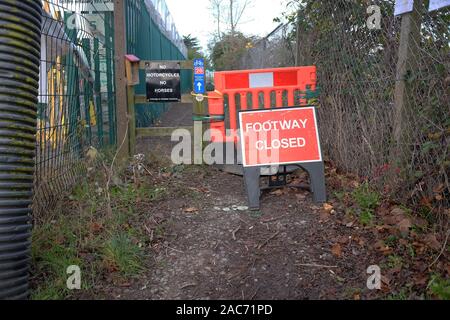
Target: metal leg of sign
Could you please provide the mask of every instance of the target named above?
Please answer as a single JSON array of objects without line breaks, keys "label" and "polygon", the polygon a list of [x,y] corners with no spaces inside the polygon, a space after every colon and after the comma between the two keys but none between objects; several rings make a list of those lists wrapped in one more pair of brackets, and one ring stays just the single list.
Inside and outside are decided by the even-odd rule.
[{"label": "metal leg of sign", "polygon": [[261,194],[260,185],[260,167],[252,167],[250,168],[244,168],[244,175],[245,185],[248,197],[249,205],[251,210],[260,210],[260,198]]},{"label": "metal leg of sign", "polygon": [[324,203],[327,199],[326,195],[325,176],[325,168],[323,162],[315,162],[313,163],[308,163],[300,165],[308,172],[310,178],[311,190],[313,194],[313,199],[315,203]]}]

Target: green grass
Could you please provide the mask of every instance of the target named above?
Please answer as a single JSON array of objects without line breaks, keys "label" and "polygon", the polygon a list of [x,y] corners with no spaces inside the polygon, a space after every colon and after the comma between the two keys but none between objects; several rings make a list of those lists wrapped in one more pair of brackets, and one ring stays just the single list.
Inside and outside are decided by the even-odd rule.
[{"label": "green grass", "polygon": [[112,266],[117,268],[120,273],[125,276],[131,276],[136,275],[143,271],[143,254],[142,250],[138,245],[134,244],[130,238],[127,234],[121,233],[112,236],[110,240],[106,244],[104,250],[104,258],[108,265]]},{"label": "green grass", "polygon": [[435,297],[442,300],[450,300],[450,279],[444,279],[442,278],[438,275],[434,275],[430,281],[428,286],[429,288],[430,293]]},{"label": "green grass", "polygon": [[403,261],[402,257],[395,255],[389,255],[387,259],[387,266],[392,269],[395,268],[402,267],[403,265]]},{"label": "green grass", "polygon": [[359,220],[362,225],[368,226],[366,225],[371,225],[373,221],[374,217],[373,212],[369,210],[364,210],[360,213]]},{"label": "green grass", "polygon": [[408,288],[401,288],[399,292],[394,293],[390,294],[387,298],[387,300],[393,300],[397,301],[404,300],[408,300],[410,295],[409,293],[410,289]]},{"label": "green grass", "polygon": [[[108,214],[106,207],[106,194],[100,190],[103,184],[101,173],[94,177],[79,184],[58,211],[53,212],[49,217],[38,223],[33,230],[32,239],[32,299],[39,300],[54,300],[76,298],[81,294],[78,290],[72,291],[67,288],[67,280],[69,276],[66,272],[68,267],[72,265],[79,266],[81,270],[82,290],[83,296],[96,296],[92,288],[106,277],[114,273],[114,278],[126,280],[139,274],[145,270],[147,252],[144,251],[148,244],[143,240],[148,238],[142,224],[142,217],[149,214],[136,206],[137,202],[149,204],[165,197],[168,193],[167,188],[155,186],[142,186],[135,189],[133,185],[122,187],[112,187],[110,191],[111,199],[112,214]],[[164,235],[164,226],[159,226],[155,232],[159,237]]]},{"label": "green grass", "polygon": [[76,265],[83,269],[83,260],[79,257],[77,249],[78,241],[75,229],[68,220],[59,218],[55,223],[48,223],[36,229],[33,234],[32,239],[32,257],[34,273],[45,277],[46,281],[33,292],[32,298],[37,300],[50,299],[61,299],[71,294],[66,285],[66,281],[68,276],[66,272],[68,267],[72,265]]},{"label": "green grass", "polygon": [[133,205],[139,200],[151,201],[155,201],[163,199],[168,193],[168,189],[161,187],[149,188],[144,186],[137,189],[132,185],[129,185],[125,187],[112,187],[110,193],[111,199],[115,202],[117,201],[120,205],[124,205],[128,206]]},{"label": "green grass", "polygon": [[353,198],[360,210],[359,220],[361,224],[366,225],[371,225],[373,221],[374,217],[374,210],[379,206],[380,202],[380,195],[376,192],[372,190],[367,182],[365,182],[352,193]]},{"label": "green grass", "polygon": [[397,243],[399,239],[398,238],[398,237],[394,235],[391,235],[387,237],[388,238],[384,240],[386,241],[384,241],[386,245],[390,247],[394,247]]}]

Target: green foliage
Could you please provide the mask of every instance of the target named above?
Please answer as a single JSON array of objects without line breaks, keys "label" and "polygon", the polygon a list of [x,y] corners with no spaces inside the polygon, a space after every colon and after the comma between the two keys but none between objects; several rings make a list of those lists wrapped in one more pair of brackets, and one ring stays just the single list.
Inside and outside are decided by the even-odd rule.
[{"label": "green foliage", "polygon": [[113,235],[106,245],[104,249],[104,258],[109,265],[115,267],[125,276],[132,276],[138,274],[143,271],[143,267],[142,262],[143,254],[142,250],[138,245],[134,244],[127,234],[123,233]]},{"label": "green foliage", "polygon": [[134,205],[139,200],[143,200],[154,201],[162,199],[167,193],[167,189],[161,187],[151,188],[145,187],[141,187],[136,189],[133,185],[129,185],[125,187],[120,187],[118,186],[111,188],[111,198],[118,201],[118,204],[127,206]]},{"label": "green foliage", "polygon": [[248,48],[252,46],[254,39],[244,36],[241,32],[236,32],[233,34],[224,34],[220,40],[210,43],[211,59],[213,66],[216,71],[233,70],[240,69],[240,62],[242,57]]},{"label": "green foliage", "polygon": [[368,226],[366,225],[371,225],[373,220],[374,216],[371,210],[364,210],[360,213],[359,220],[362,225]]},{"label": "green foliage", "polygon": [[188,60],[192,60],[196,58],[203,58],[203,54],[201,52],[201,48],[198,37],[192,37],[191,33],[190,35],[183,36],[183,41],[186,46],[188,50]]},{"label": "green foliage", "polygon": [[352,195],[360,210],[360,214],[359,218],[361,223],[364,225],[369,225],[372,223],[374,216],[374,211],[378,206],[380,202],[380,197],[378,193],[372,190],[367,182],[365,182],[352,193]]},{"label": "green foliage", "polygon": [[387,298],[387,300],[392,300],[396,301],[398,300],[402,301],[404,300],[408,300],[409,296],[408,292],[411,291],[407,288],[401,288],[399,292],[390,294]]},{"label": "green foliage", "polygon": [[[90,294],[90,290],[101,277],[115,271],[120,278],[126,279],[134,276],[143,270],[145,263],[145,244],[141,243],[136,239],[146,239],[146,233],[138,218],[142,213],[136,204],[142,202],[147,203],[162,199],[167,193],[167,188],[160,186],[154,186],[142,185],[138,187],[131,185],[111,187],[109,191],[112,211],[108,212],[104,176],[100,174],[95,174],[79,184],[64,204],[62,211],[54,211],[56,218],[49,218],[35,226],[32,236],[32,273],[38,276],[32,282],[32,298],[38,300],[76,298],[78,293],[67,289],[67,268],[72,265],[80,266],[82,273],[82,289],[85,294]],[[158,226],[154,233],[160,237],[164,232],[164,226]]]},{"label": "green foliage", "polygon": [[440,299],[445,300],[450,300],[450,279],[444,279],[437,275],[434,275],[430,281],[428,286],[432,295]]},{"label": "green foliage", "polygon": [[395,255],[389,255],[387,259],[387,266],[392,269],[394,268],[398,268],[403,266],[403,261],[402,257]]},{"label": "green foliage", "polygon": [[76,265],[83,269],[83,261],[79,256],[76,248],[79,243],[79,235],[77,231],[78,222],[67,219],[60,218],[57,220],[46,223],[40,227],[35,229],[32,235],[32,251],[33,273],[44,274],[46,279],[45,284],[41,286],[32,294],[32,298],[37,300],[56,299],[60,299],[70,294],[66,284],[67,276],[66,271],[68,266]]},{"label": "green foliage", "polygon": [[372,190],[371,189],[367,181],[353,192],[353,196],[355,200],[361,209],[365,210],[369,210],[373,211],[378,206],[380,201],[380,197],[378,193]]}]

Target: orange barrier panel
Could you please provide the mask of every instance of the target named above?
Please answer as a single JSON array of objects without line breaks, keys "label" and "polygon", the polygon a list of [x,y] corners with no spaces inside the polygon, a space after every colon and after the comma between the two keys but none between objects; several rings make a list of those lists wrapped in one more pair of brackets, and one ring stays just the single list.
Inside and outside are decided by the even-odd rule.
[{"label": "orange barrier panel", "polygon": [[[216,72],[214,77],[216,92],[208,92],[209,102],[209,114],[212,116],[226,116],[224,106],[225,98],[228,97],[228,104],[229,128],[226,128],[225,121],[211,123],[211,129],[213,129],[211,136],[212,142],[238,142],[237,132],[238,126],[237,120],[238,108],[237,102],[239,102],[240,110],[247,110],[260,109],[260,94],[263,98],[262,108],[271,108],[273,104],[277,107],[290,107],[299,106],[307,104],[306,99],[300,99],[296,101],[296,92],[305,92],[308,90],[315,91],[317,79],[315,66],[308,66],[306,67],[299,67],[268,69],[246,70],[220,72]],[[233,134],[229,136],[226,135],[226,129],[231,129]],[[275,93],[275,101],[272,103],[271,95]],[[286,104],[283,103],[283,96],[286,96]]]}]

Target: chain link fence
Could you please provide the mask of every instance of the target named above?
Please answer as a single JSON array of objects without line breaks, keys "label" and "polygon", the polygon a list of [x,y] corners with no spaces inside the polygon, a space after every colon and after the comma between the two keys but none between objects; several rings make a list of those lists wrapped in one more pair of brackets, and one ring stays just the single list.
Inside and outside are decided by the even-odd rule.
[{"label": "chain link fence", "polygon": [[[242,59],[242,68],[284,67],[298,65],[317,65],[320,90],[319,123],[323,148],[327,156],[338,168],[367,178],[383,192],[391,194],[400,201],[409,201],[418,206],[424,214],[431,215],[448,211],[450,195],[449,182],[450,103],[449,98],[450,72],[449,7],[428,13],[428,1],[417,1],[410,19],[402,24],[402,17],[394,17],[394,0],[381,1],[337,0],[333,1],[304,1],[299,5],[298,20],[279,27],[267,37],[256,43]],[[408,30],[409,40],[399,44],[402,28],[405,35]]]},{"label": "chain link fence", "polygon": [[294,66],[296,57],[296,49],[294,25],[289,23],[281,24],[274,30],[270,34],[254,43],[248,50],[241,60],[241,66],[248,69],[271,68]]}]

